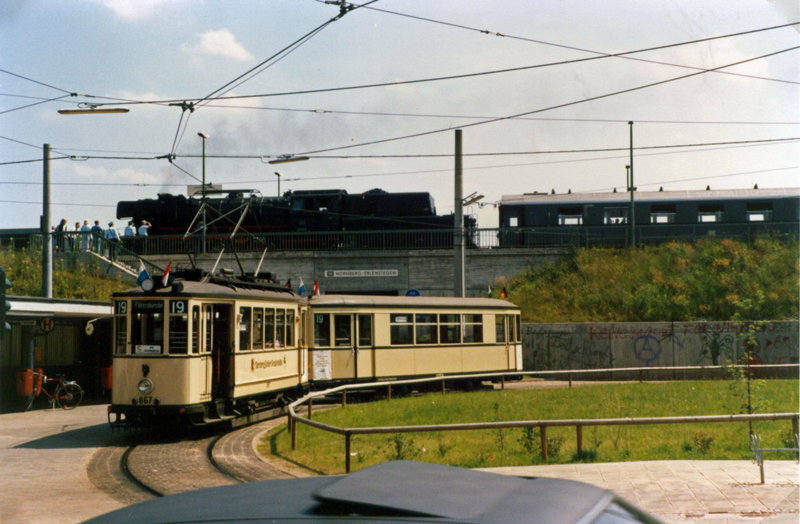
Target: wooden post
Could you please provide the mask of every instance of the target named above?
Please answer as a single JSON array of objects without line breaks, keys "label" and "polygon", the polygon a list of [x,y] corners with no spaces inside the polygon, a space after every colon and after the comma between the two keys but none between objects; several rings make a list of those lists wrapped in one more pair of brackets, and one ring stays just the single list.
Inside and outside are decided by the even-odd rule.
[{"label": "wooden post", "polygon": [[308,419],[310,420],[312,419],[313,401],[313,397],[311,397],[309,398],[308,407]]},{"label": "wooden post", "polygon": [[297,448],[297,424],[295,420],[291,425],[291,435],[292,449],[294,452]]},{"label": "wooden post", "polygon": [[568,374],[569,380],[569,388],[571,389],[573,384],[572,383],[572,373],[570,373]]},{"label": "wooden post", "polygon": [[583,432],[581,424],[576,426],[577,436],[577,451],[579,455],[582,453],[582,444]]},{"label": "wooden post", "polygon": [[639,382],[642,383],[643,381],[643,371],[640,369],[638,373],[639,375]]},{"label": "wooden post", "polygon": [[798,418],[793,418],[792,421],[792,429],[793,435],[798,435]]},{"label": "wooden post", "polygon": [[346,473],[351,473],[351,435],[348,431],[345,435],[345,449],[346,459],[345,461]]},{"label": "wooden post", "polygon": [[392,397],[392,388],[391,383],[388,384],[387,399],[389,401],[391,401]]},{"label": "wooden post", "polygon": [[541,448],[541,452],[542,460],[546,462],[548,458],[547,448],[546,431],[546,426],[540,426]]},{"label": "wooden post", "polygon": [[504,390],[505,390],[505,375],[501,376],[501,389]]},{"label": "wooden post", "polygon": [[343,390],[342,403],[342,407],[345,408],[347,404],[347,389]]},{"label": "wooden post", "polygon": [[442,379],[442,393],[444,396],[446,388],[445,385],[445,381],[446,380]]}]

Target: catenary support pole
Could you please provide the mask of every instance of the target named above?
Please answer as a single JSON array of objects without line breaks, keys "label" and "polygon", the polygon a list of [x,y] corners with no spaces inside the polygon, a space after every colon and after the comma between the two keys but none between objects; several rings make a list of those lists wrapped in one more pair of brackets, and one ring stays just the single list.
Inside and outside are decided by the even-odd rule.
[{"label": "catenary support pole", "polygon": [[635,228],[635,208],[634,195],[636,188],[634,182],[634,166],[633,162],[634,158],[633,149],[633,121],[629,121],[630,147],[630,188],[629,186],[630,194],[630,220],[631,242],[631,246],[635,247],[636,243]]},{"label": "catenary support pole", "polygon": [[42,240],[42,298],[53,298],[53,250],[52,245],[53,239],[51,227],[50,196],[50,154],[51,146],[48,144],[43,144],[43,213],[41,222]]},{"label": "catenary support pole", "polygon": [[462,145],[462,129],[455,129],[455,188],[454,203],[455,205],[454,218],[454,297],[465,297],[465,255],[464,232],[463,201]]}]

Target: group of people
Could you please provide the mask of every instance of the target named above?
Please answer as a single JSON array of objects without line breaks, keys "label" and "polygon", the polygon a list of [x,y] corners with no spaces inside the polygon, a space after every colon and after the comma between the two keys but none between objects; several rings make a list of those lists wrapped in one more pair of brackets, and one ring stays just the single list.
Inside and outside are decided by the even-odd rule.
[{"label": "group of people", "polygon": [[113,249],[104,248],[101,238],[113,243],[121,243],[123,237],[147,236],[150,223],[143,220],[137,229],[134,221],[130,221],[123,231],[122,236],[116,228],[113,221],[108,223],[108,227],[104,229],[100,224],[99,220],[94,220],[94,225],[90,226],[89,220],[75,223],[75,230],[69,230],[66,219],[62,219],[60,223],[53,228],[55,236],[55,250],[63,252],[95,252],[114,257]]}]

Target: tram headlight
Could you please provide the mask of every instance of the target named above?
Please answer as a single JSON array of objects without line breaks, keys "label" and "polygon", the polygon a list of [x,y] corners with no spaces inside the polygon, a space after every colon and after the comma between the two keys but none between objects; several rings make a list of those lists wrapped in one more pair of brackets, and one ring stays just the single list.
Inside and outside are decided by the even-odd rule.
[{"label": "tram headlight", "polygon": [[148,378],[143,378],[145,379],[140,380],[137,386],[141,394],[146,395],[150,393],[154,389],[154,384],[152,380]]}]

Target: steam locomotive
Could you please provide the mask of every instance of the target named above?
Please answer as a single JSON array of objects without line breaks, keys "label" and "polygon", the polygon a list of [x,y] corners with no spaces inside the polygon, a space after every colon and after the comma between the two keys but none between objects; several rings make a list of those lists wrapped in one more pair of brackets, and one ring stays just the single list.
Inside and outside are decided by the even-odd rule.
[{"label": "steam locomotive", "polygon": [[[361,194],[348,194],[346,190],[334,189],[330,190],[288,191],[279,197],[264,197],[256,190],[210,190],[206,192],[206,226],[209,234],[230,233],[241,219],[241,226],[251,233],[363,231],[454,229],[454,214],[437,216],[433,197],[427,192],[389,193],[380,189],[374,189]],[[157,199],[118,202],[116,215],[118,219],[132,219],[137,225],[144,221],[151,223],[148,235],[184,235],[192,225],[199,226],[198,215],[203,198],[198,194],[188,197],[181,195],[159,194]],[[476,228],[475,217],[465,217],[465,228]]]}]

